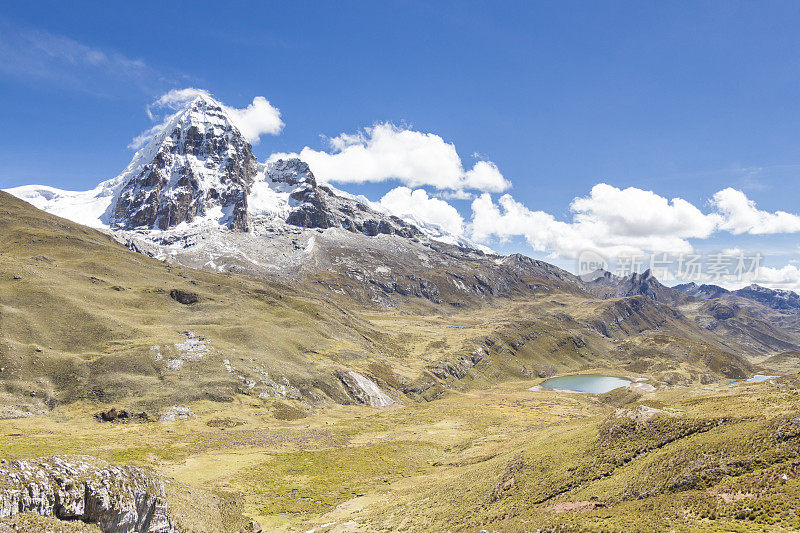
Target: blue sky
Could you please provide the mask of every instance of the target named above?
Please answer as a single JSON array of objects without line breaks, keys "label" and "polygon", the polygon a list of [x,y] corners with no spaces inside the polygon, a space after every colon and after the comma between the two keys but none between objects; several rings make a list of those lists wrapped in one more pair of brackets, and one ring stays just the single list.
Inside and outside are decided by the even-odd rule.
[{"label": "blue sky", "polygon": [[[408,2],[393,2],[167,3],[109,3],[69,2],[6,3],[0,14],[0,97],[4,103],[0,133],[0,188],[36,183],[68,189],[86,189],[119,173],[133,154],[127,147],[133,137],[153,125],[144,108],[168,90],[201,87],[228,105],[243,109],[256,96],[265,96],[280,112],[285,126],[279,135],[265,135],[253,149],[262,161],[274,152],[298,152],[304,147],[327,151],[325,139],[385,122],[436,135],[455,146],[466,170],[482,158],[493,162],[513,186],[506,192],[532,212],[547,212],[557,221],[572,221],[571,202],[602,182],[620,189],[634,187],[666,199],[681,198],[709,215],[708,199],[729,186],[743,193],[763,211],[797,213],[800,161],[797,140],[800,129],[800,4],[793,2],[744,3],[736,2]],[[797,233],[790,221],[786,229],[771,233],[714,231],[699,239],[695,230],[682,233],[696,251],[732,248],[764,252],[767,264],[777,269],[793,263],[798,253]],[[502,251],[518,251],[567,265],[575,261],[556,246],[530,247],[530,232],[490,232],[491,246]],[[401,182],[340,185],[376,200]],[[468,224],[472,216],[472,200],[450,200]],[[491,191],[491,199],[497,203],[501,192]]]}]

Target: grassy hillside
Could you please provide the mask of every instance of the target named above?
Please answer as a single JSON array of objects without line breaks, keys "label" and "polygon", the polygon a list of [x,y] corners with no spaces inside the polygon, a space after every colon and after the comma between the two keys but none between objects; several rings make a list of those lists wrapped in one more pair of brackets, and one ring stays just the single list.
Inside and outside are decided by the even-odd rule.
[{"label": "grassy hillside", "polygon": [[540,280],[535,291],[512,298],[490,298],[481,305],[458,307],[407,297],[404,304],[390,309],[361,305],[315,284],[283,284],[174,266],[129,251],[103,233],[48,215],[4,193],[0,193],[0,361],[6,416],[42,412],[55,405],[81,400],[155,411],[170,405],[201,399],[228,401],[238,392],[264,397],[282,397],[316,405],[329,401],[346,404],[355,400],[338,377],[352,369],[368,376],[397,398],[429,399],[452,387],[462,389],[532,376],[612,366],[664,378],[672,371],[692,381],[702,375],[741,377],[752,371],[741,350],[732,349],[706,330],[643,297],[606,301],[575,291],[565,291],[547,279]]},{"label": "grassy hillside", "polygon": [[[753,318],[738,312],[707,322],[710,310],[689,301],[676,308],[639,296],[605,300],[542,278],[529,293],[455,306],[408,298],[392,309],[360,304],[310,282],[285,284],[178,267],[128,251],[107,235],[46,214],[0,192],[0,455],[4,460],[61,454],[90,454],[118,464],[149,465],[166,478],[170,503],[182,531],[237,531],[252,517],[269,530],[305,531],[448,530],[744,531],[797,529],[800,387],[793,377],[755,385],[737,381],[757,371],[797,372],[795,352],[782,346],[784,332],[748,322]],[[622,389],[600,396],[530,390],[547,376],[574,372],[597,372],[646,380],[656,391]],[[387,410],[361,405],[346,381],[348,370],[367,376],[398,403]],[[101,423],[94,414],[112,407],[147,412],[148,421]],[[154,421],[177,404],[192,411],[187,420]],[[56,526],[31,516],[12,519],[26,530]]]},{"label": "grassy hillside", "polygon": [[[173,423],[100,424],[87,414],[82,403],[57,408],[47,416],[0,421],[0,455],[6,459],[57,454],[91,454],[114,462],[149,465],[166,477],[177,521],[190,531],[237,531],[244,520],[238,512],[257,519],[268,530],[303,531],[326,524],[320,531],[432,530],[475,531],[482,529],[505,531],[544,530],[608,531],[725,531],[796,530],[800,525],[795,510],[800,503],[799,382],[786,378],[777,382],[698,385],[642,394],[581,395],[527,390],[537,379],[468,392],[447,392],[435,402],[410,404],[389,410],[354,406],[335,406],[310,414],[288,417],[285,401],[260,402],[243,395],[224,405],[204,400],[190,404],[197,417]],[[191,511],[198,500],[212,511],[203,519]]]},{"label": "grassy hillside", "polygon": [[[0,192],[0,365],[6,394],[25,396],[34,410],[83,398],[106,403],[134,397],[139,405],[206,399],[229,400],[248,379],[258,382],[256,389],[279,386],[284,376],[310,397],[343,395],[331,373],[323,370],[335,366],[339,356],[357,358],[374,352],[375,339],[380,337],[363,319],[333,302],[320,300],[287,286],[275,287],[256,280],[175,267],[129,251],[104,234],[43,213],[6,194]],[[194,294],[198,301],[188,306],[170,296],[177,291]],[[228,359],[235,372],[227,372],[223,360]]]}]

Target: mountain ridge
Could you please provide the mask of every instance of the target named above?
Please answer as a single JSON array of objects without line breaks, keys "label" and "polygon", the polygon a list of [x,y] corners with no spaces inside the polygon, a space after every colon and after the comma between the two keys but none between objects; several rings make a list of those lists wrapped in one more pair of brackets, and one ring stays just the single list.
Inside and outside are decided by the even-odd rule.
[{"label": "mountain ridge", "polygon": [[29,185],[12,188],[7,191],[48,212],[91,226],[116,231],[146,230],[167,231],[181,226],[202,225],[208,228],[250,232],[252,218],[269,219],[304,228],[322,228],[339,227],[370,236],[390,232],[410,237],[423,235],[446,242],[481,248],[466,240],[449,234],[437,226],[393,215],[383,206],[318,183],[306,164],[298,159],[280,159],[259,163],[253,154],[252,148],[222,104],[207,95],[199,95],[168,119],[134,155],[131,161],[120,174],[87,191],[67,191],[47,186]]}]

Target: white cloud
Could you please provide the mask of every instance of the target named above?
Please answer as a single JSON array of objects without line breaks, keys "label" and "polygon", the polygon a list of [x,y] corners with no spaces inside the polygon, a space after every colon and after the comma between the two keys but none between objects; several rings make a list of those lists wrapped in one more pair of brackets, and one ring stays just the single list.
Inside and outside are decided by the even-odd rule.
[{"label": "white cloud", "polygon": [[632,187],[620,189],[601,182],[593,187],[589,196],[574,199],[570,207],[575,214],[575,221],[583,226],[600,225],[607,229],[609,234],[626,238],[652,237],[697,238],[705,238],[712,234],[717,223],[717,217],[713,215],[706,215],[689,202],[679,198],[668,199],[653,192]]},{"label": "white cloud", "polygon": [[0,71],[16,78],[34,80],[39,86],[43,82],[50,83],[61,89],[71,89],[104,96],[115,96],[122,92],[134,89],[144,90],[159,83],[164,74],[157,72],[140,59],[128,57],[111,49],[101,49],[75,40],[65,36],[29,27],[25,27],[0,17]]},{"label": "white cloud", "polygon": [[492,192],[503,192],[512,185],[502,175],[494,163],[487,161],[478,161],[470,170],[465,170],[461,160],[453,144],[432,133],[424,133],[382,122],[355,134],[342,134],[329,140],[330,151],[318,151],[305,146],[299,154],[274,154],[272,158],[296,155],[308,163],[317,178],[326,182],[351,183],[379,182],[397,180],[410,187],[430,186],[440,189],[460,190],[471,189]]},{"label": "white cloud", "polygon": [[678,198],[669,200],[650,191],[634,188],[620,189],[602,183],[593,187],[588,196],[574,199],[570,206],[573,216],[570,222],[559,221],[544,211],[533,211],[507,194],[502,196],[496,205],[489,194],[484,194],[473,202],[471,230],[473,239],[485,242],[494,236],[502,240],[517,236],[523,236],[534,250],[546,252],[566,258],[574,258],[583,251],[593,250],[607,257],[623,254],[640,253],[645,250],[680,253],[693,250],[688,238],[707,238],[714,230],[717,221],[715,215],[705,215],[688,202]]},{"label": "white cloud", "polygon": [[739,279],[731,277],[731,279],[711,279],[704,281],[707,283],[712,283],[723,287],[729,290],[736,290],[754,283],[766,287],[777,289],[785,289],[800,292],[800,268],[797,267],[794,261],[790,261],[789,264],[782,267],[774,267],[760,266],[755,272],[744,275]]},{"label": "white cloud", "polygon": [[400,186],[391,190],[382,197],[379,204],[398,217],[437,226],[446,232],[457,237],[462,235],[464,231],[464,221],[458,211],[444,200],[430,197],[424,189],[413,190],[407,187]]},{"label": "white cloud", "polygon": [[800,270],[796,265],[790,264],[780,268],[776,268],[761,266],[758,270],[758,274],[754,281],[759,284],[775,288],[783,288],[795,290],[800,289]]},{"label": "white cloud", "polygon": [[281,119],[279,109],[271,105],[267,99],[261,96],[257,96],[247,108],[242,109],[238,109],[225,106],[229,113],[233,119],[235,124],[246,138],[253,144],[258,143],[260,136],[265,134],[276,135],[282,131],[284,124]]},{"label": "white cloud", "polygon": [[176,110],[181,108],[199,96],[211,97],[210,93],[203,89],[189,87],[181,89],[173,89],[162,95],[148,106],[148,111],[152,108],[167,108]]},{"label": "white cloud", "polygon": [[508,194],[501,196],[496,206],[489,193],[484,193],[472,202],[472,219],[470,227],[471,237],[478,242],[488,242],[493,235],[504,241],[515,236],[523,236],[534,250],[554,252],[568,257],[573,254],[559,244],[565,240],[575,241],[580,237],[569,224],[555,220],[554,216],[542,211],[532,211]]},{"label": "white cloud", "polygon": [[750,200],[743,192],[732,188],[727,188],[716,193],[710,201],[713,208],[720,213],[721,218],[719,228],[735,234],[747,233],[752,234],[763,234],[792,233],[800,231],[800,216],[781,211],[772,213],[758,209],[754,201]]},{"label": "white cloud", "polygon": [[495,205],[490,195],[485,194],[473,201],[470,230],[474,240],[486,242],[492,238],[506,240],[516,236],[524,237],[534,250],[566,258],[574,258],[583,251],[592,250],[608,258],[623,254],[636,254],[644,252],[667,253],[689,253],[694,248],[688,239],[705,239],[722,229],[737,234],[791,233],[800,231],[800,216],[780,211],[773,213],[760,210],[740,191],[729,188],[716,193],[710,203],[713,212],[705,213],[689,202],[680,198],[668,199],[650,191],[632,187],[620,189],[601,182],[592,188],[588,196],[575,198],[570,205],[572,220],[565,222],[556,220],[552,215],[542,211],[533,211],[507,194],[500,197]]},{"label": "white cloud", "polygon": [[476,162],[472,168],[464,174],[464,183],[463,188],[491,192],[501,192],[506,190],[510,187],[510,183],[503,176],[496,165],[490,161],[481,160]]},{"label": "white cloud", "polygon": [[[215,100],[225,110],[231,121],[251,144],[257,144],[262,134],[278,135],[284,126],[279,109],[271,105],[267,99],[258,95],[249,106],[243,109],[238,109],[224,104]],[[163,110],[179,112],[189,103],[199,96],[214,99],[207,90],[191,88],[174,89],[162,95],[147,107],[146,111],[151,120],[157,120],[159,112]],[[164,129],[175,116],[175,113],[167,113],[162,122],[139,135],[130,143],[129,148],[137,149],[143,146],[150,139]]]}]

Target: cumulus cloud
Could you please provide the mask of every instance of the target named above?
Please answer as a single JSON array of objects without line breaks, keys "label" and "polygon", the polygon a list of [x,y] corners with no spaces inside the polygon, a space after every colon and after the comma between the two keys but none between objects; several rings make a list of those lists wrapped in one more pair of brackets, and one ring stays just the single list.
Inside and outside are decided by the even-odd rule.
[{"label": "cumulus cloud", "polygon": [[779,268],[775,268],[762,266],[758,270],[758,274],[754,281],[759,284],[771,287],[790,289],[795,291],[800,290],[800,270],[795,264],[789,264]]},{"label": "cumulus cloud", "polygon": [[[470,226],[470,232],[473,239],[479,242],[487,242],[494,236],[504,241],[516,236],[523,236],[535,251],[547,251],[567,256],[572,253],[560,244],[566,241],[577,241],[581,236],[567,223],[558,221],[551,215],[543,211],[532,211],[508,194],[501,196],[495,205],[489,193],[484,193],[472,202],[472,218]],[[591,243],[587,240],[583,240],[586,245]],[[574,248],[576,242],[569,248]]]},{"label": "cumulus cloud", "polygon": [[690,203],[678,198],[670,200],[652,192],[636,188],[621,189],[602,183],[593,187],[588,196],[576,198],[571,203],[572,220],[568,222],[559,221],[545,211],[533,211],[507,194],[500,197],[496,205],[486,192],[472,203],[471,233],[475,240],[486,241],[493,237],[503,240],[518,236],[523,236],[533,249],[566,258],[574,258],[583,251],[592,250],[608,257],[623,254],[639,253],[645,250],[680,253],[693,250],[688,238],[706,238],[713,232],[716,225],[716,215],[705,215]]},{"label": "cumulus cloud", "polygon": [[308,163],[317,178],[324,182],[353,183],[378,182],[396,180],[410,187],[432,186],[437,189],[461,190],[468,189],[492,192],[503,192],[512,186],[503,176],[495,164],[489,161],[479,161],[470,169],[466,170],[453,144],[434,134],[421,132],[387,123],[381,123],[354,134],[342,134],[329,140],[330,151],[319,151],[305,146],[299,154],[276,154],[272,157],[297,156]]},{"label": "cumulus cloud", "polygon": [[461,236],[464,231],[464,222],[462,217],[456,209],[444,200],[430,197],[424,189],[413,190],[407,187],[402,186],[389,190],[378,203],[393,214],[404,219],[409,219],[413,222],[422,222],[427,225],[435,225],[445,232],[455,236]]},{"label": "cumulus cloud", "polygon": [[[251,144],[257,144],[263,134],[277,135],[281,132],[284,126],[279,109],[271,105],[267,99],[258,95],[248,107],[239,109],[218,102],[225,111],[234,125]],[[199,96],[214,99],[207,90],[191,88],[174,89],[162,95],[147,107],[147,113],[151,120],[157,120],[161,112],[168,112],[159,124],[147,130],[133,139],[128,148],[136,149],[140,148],[155,135],[162,131],[179,112],[189,103]]]},{"label": "cumulus cloud", "polygon": [[732,188],[727,188],[714,194],[710,202],[713,208],[719,212],[721,219],[719,223],[719,228],[735,234],[747,233],[752,234],[794,233],[800,231],[800,216],[781,211],[773,213],[758,209],[754,201],[750,200],[743,192]]},{"label": "cumulus cloud", "polygon": [[473,240],[487,242],[494,237],[503,240],[521,236],[536,250],[567,258],[574,258],[583,251],[591,250],[607,257],[646,252],[669,253],[689,253],[693,248],[689,239],[705,239],[719,231],[728,231],[735,234],[791,233],[800,231],[800,216],[780,211],[772,213],[761,210],[740,191],[730,188],[717,192],[710,202],[713,211],[705,213],[691,203],[681,198],[668,199],[653,192],[633,187],[620,189],[601,182],[592,188],[589,195],[576,198],[570,203],[571,221],[560,221],[544,211],[533,211],[507,194],[500,197],[496,204],[489,194],[485,193],[473,201],[470,229]]},{"label": "cumulus cloud", "polygon": [[718,219],[715,215],[706,215],[693,205],[685,200],[678,198],[668,199],[653,192],[633,187],[622,189],[603,183],[594,186],[588,196],[574,199],[570,207],[575,215],[575,221],[582,226],[603,226],[610,234],[625,238],[651,237],[698,238],[705,238],[713,233]]},{"label": "cumulus cloud", "polygon": [[503,176],[496,165],[490,161],[481,160],[476,162],[473,167],[465,173],[463,189],[472,189],[491,192],[501,192],[506,190],[510,187],[510,183]]},{"label": "cumulus cloud", "polygon": [[253,144],[258,143],[260,136],[265,134],[276,135],[282,131],[284,124],[281,119],[279,109],[271,105],[267,99],[261,96],[257,96],[249,106],[243,109],[238,109],[225,106],[233,120],[235,124],[246,138]]}]

